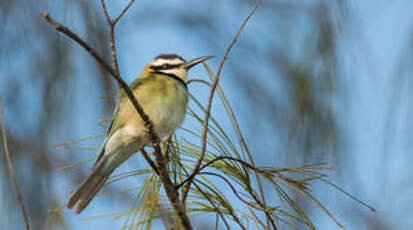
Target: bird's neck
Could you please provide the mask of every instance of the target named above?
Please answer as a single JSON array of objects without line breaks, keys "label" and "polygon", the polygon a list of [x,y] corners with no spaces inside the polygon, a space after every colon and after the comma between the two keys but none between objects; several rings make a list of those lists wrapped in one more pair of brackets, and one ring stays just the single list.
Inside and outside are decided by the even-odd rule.
[{"label": "bird's neck", "polygon": [[157,72],[158,73],[163,73],[167,75],[174,75],[186,82],[187,72],[185,69],[179,69],[161,70],[152,70],[148,64],[143,70],[140,76],[140,78],[150,77],[151,73]]},{"label": "bird's neck", "polygon": [[167,75],[173,75],[179,78],[184,81],[186,80],[187,73],[186,70],[182,69],[171,69],[167,70],[159,70],[154,72],[163,73]]},{"label": "bird's neck", "polygon": [[155,71],[151,73],[156,74],[162,75],[166,77],[168,77],[180,83],[187,89],[187,83],[183,79],[179,77],[174,74],[169,73],[162,71]]}]

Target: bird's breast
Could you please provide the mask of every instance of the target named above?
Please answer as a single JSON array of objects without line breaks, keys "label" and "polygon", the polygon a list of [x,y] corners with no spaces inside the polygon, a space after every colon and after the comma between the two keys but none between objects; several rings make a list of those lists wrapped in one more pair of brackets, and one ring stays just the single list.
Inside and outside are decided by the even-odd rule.
[{"label": "bird's breast", "polygon": [[146,84],[135,93],[144,110],[148,115],[150,119],[154,123],[155,130],[160,137],[169,136],[183,121],[185,116],[188,99],[188,93],[185,87],[179,82],[167,76],[156,75],[151,77],[155,78]]}]

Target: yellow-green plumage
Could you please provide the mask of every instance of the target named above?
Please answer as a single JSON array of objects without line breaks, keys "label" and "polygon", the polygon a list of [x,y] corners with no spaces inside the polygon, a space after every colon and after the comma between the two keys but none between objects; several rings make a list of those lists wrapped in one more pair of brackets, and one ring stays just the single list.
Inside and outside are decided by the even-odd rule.
[{"label": "yellow-green plumage", "polygon": [[[156,134],[161,138],[172,134],[176,127],[180,125],[183,121],[185,116],[188,99],[188,94],[185,81],[187,70],[210,57],[199,58],[188,62],[176,55],[160,55],[155,60],[145,67],[140,77],[133,82],[129,86],[132,90],[134,95],[153,124]],[[93,170],[74,192],[68,202],[67,207],[71,208],[78,203],[75,213],[79,213],[83,211],[104,184],[114,170],[134,153],[150,142],[150,135],[141,118],[123,90],[120,90],[117,97],[117,105],[114,113],[114,117],[107,133],[107,137],[103,144],[98,157],[92,169]]]},{"label": "yellow-green plumage", "polygon": [[[149,77],[136,79],[130,86],[135,96],[145,112],[147,113],[150,119],[154,123],[155,132],[161,137],[171,134],[177,126],[181,124],[185,115],[188,98],[188,93],[184,86],[179,82],[171,78],[161,74],[151,73]],[[126,125],[131,125],[139,127],[143,127],[143,122],[125,93],[121,90],[118,95],[118,104],[113,122],[109,130],[108,135],[113,134],[117,129]]]}]

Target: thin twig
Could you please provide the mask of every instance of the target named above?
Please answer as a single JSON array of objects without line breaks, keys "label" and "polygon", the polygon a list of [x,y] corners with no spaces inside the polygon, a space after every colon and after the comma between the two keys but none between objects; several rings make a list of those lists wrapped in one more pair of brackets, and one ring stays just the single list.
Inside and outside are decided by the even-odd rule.
[{"label": "thin twig", "polygon": [[105,2],[104,0],[100,0],[103,12],[108,25],[110,25],[111,27],[112,22],[108,13]]},{"label": "thin twig", "polygon": [[[277,228],[275,223],[273,219],[271,214],[270,214],[266,208],[268,206],[264,203],[265,201],[264,199],[261,203],[261,201],[255,194],[253,190],[250,185],[249,183],[248,186],[248,191],[259,206],[263,209],[266,216],[268,228],[269,230],[269,225],[270,223],[274,230],[275,230],[279,229]],[[258,172],[254,170],[256,176],[258,177]]]},{"label": "thin twig", "polygon": [[[237,136],[239,140],[246,152],[249,160],[251,163],[251,165],[255,167],[255,164],[251,153],[247,145],[240,128],[239,125],[238,121],[232,108],[221,86],[218,83],[218,90],[224,102],[227,107],[237,134]],[[257,201],[257,203],[261,204],[262,208],[266,207],[266,202],[261,180],[259,176],[258,172],[254,171],[254,173],[259,188],[260,194],[262,201],[262,203]],[[275,223],[272,217],[266,213],[267,223],[267,225],[271,224],[275,230],[276,230]],[[214,77],[213,73],[205,62],[202,62],[203,65],[211,79],[215,78]],[[255,195],[251,194],[252,195],[255,197]]]},{"label": "thin twig", "polygon": [[[177,186],[177,190],[178,189],[186,183],[188,182],[188,183],[192,181],[193,177],[194,177],[199,174],[205,174],[201,171],[217,161],[222,160],[228,160],[235,161],[242,164],[246,167],[252,170],[256,173],[262,172],[264,171],[260,169],[249,163],[237,158],[226,156],[220,156],[210,161],[201,167],[199,169],[197,174],[196,174],[191,178],[188,176],[182,183]],[[274,230],[278,230],[275,223],[263,202],[259,200],[259,199],[253,192],[253,191],[248,183],[247,185],[248,191],[260,207],[260,208],[256,207],[256,209],[263,210],[267,218],[267,219],[273,228]],[[277,176],[282,177],[282,174]],[[283,177],[283,179],[287,179],[285,178]]]},{"label": "thin twig", "polygon": [[52,147],[57,148],[63,146],[71,145],[81,142],[89,140],[98,138],[105,137],[105,134],[100,134],[102,135],[98,135],[89,137],[76,140],[64,142],[57,144],[56,144]]},{"label": "thin twig", "polygon": [[[211,83],[208,82],[208,81],[201,79],[191,79],[187,81],[187,83],[188,85],[192,83],[197,82],[202,83],[210,87],[212,87]],[[204,63],[203,61],[202,63]]]},{"label": "thin twig", "polygon": [[[217,72],[215,75],[216,76],[213,83],[211,88],[205,113],[205,116],[203,124],[202,136],[201,151],[201,155],[196,164],[193,171],[189,177],[192,179],[197,173],[200,167],[205,156],[207,141],[207,135],[209,119],[211,111],[212,103],[215,92],[223,66],[231,49],[238,39],[239,36],[244,27],[255,11],[259,6],[263,0],[259,0],[255,5],[249,14],[242,23],[236,34],[231,42],[226,49],[224,54],[219,65]],[[191,180],[189,182],[184,190],[183,202],[185,203],[185,200],[189,190],[191,184]]]},{"label": "thin twig", "polygon": [[30,225],[23,200],[20,190],[13,168],[11,161],[10,154],[8,148],[7,140],[6,135],[4,118],[4,114],[1,99],[0,97],[0,104],[1,124],[1,129],[2,137],[4,148],[5,156],[7,163],[8,169],[16,194],[17,199],[20,205],[23,217],[24,217],[26,230],[31,230]]},{"label": "thin twig", "polygon": [[144,157],[145,159],[153,170],[155,171],[155,173],[159,175],[159,172],[155,164],[151,158],[150,158],[148,154],[144,149],[145,148],[141,148],[141,153]]},{"label": "thin twig", "polygon": [[[220,216],[224,223],[227,229],[229,230],[231,229],[221,210],[217,207],[211,199],[208,194],[207,194],[200,188],[196,182],[194,182],[194,185],[197,189],[208,201],[216,211],[219,216]],[[238,219],[235,219],[236,222],[240,225],[242,229],[245,229],[245,227],[240,223]],[[234,219],[234,216],[233,217]]]},{"label": "thin twig", "polygon": [[247,206],[252,215],[253,218],[255,222],[256,228],[256,229],[260,229],[259,225],[261,225],[263,228],[268,229],[268,227],[266,227],[264,223],[260,220],[256,214],[252,209],[250,209],[252,208]]},{"label": "thin twig", "polygon": [[216,162],[222,160],[230,160],[238,162],[251,169],[255,171],[263,171],[253,166],[249,163],[244,161],[243,160],[228,156],[220,156],[208,162],[204,165],[198,168],[197,174],[192,175],[192,174],[190,175],[175,188],[178,189],[187,183],[188,183],[199,173],[204,169]]},{"label": "thin twig", "polygon": [[[227,229],[231,229],[221,210],[219,209],[211,199],[211,197],[204,191],[203,191],[197,183],[195,180],[194,183],[193,183],[196,188],[208,201],[211,205],[217,212],[217,213],[222,219]],[[234,221],[244,230],[246,229],[239,220],[237,216],[232,213],[229,214],[234,218]],[[185,168],[180,159],[175,159],[186,175],[190,174],[189,173]]]},{"label": "thin twig", "polygon": [[[252,191],[250,186],[248,184],[248,190],[249,192],[255,201],[257,202],[258,206],[257,205],[252,203],[245,200],[240,196],[235,188],[228,179],[221,175],[217,173],[209,172],[200,172],[197,174],[210,175],[215,176],[220,178],[226,182],[231,189],[235,195],[240,201],[244,203],[249,207],[262,211],[264,211],[267,216],[271,216],[270,212],[267,207],[268,206],[264,206],[259,199],[257,199],[256,195],[252,192],[249,191]],[[278,230],[277,229],[273,221],[272,221],[268,224],[272,223],[271,224],[274,230]],[[254,212],[251,213],[255,214]],[[268,227],[267,227],[268,229],[270,228]]]},{"label": "thin twig", "polygon": [[144,122],[145,127],[147,128],[151,138],[156,158],[158,172],[169,200],[177,215],[182,225],[183,229],[189,230],[192,229],[189,218],[186,213],[184,203],[179,199],[179,195],[169,176],[169,173],[167,169],[167,162],[162,153],[159,143],[159,138],[154,130],[153,124],[136,99],[129,87],[115,70],[106,63],[103,58],[82,39],[68,28],[63,26],[52,19],[47,12],[43,12],[41,16],[58,31],[63,33],[83,47],[88,52],[93,56],[98,63],[112,75],[120,86],[121,89],[124,90],[127,96]]},{"label": "thin twig", "polygon": [[[114,69],[118,76],[119,75],[120,75],[119,71],[119,67],[117,59],[117,53],[116,51],[115,40],[114,25],[109,16],[106,10],[105,3],[104,5],[104,0],[101,0],[102,5],[102,9],[103,7],[105,14],[106,19],[107,17],[107,21],[109,29],[109,35],[110,41],[111,55]],[[120,88],[120,85],[119,86]]]},{"label": "thin twig", "polygon": [[101,119],[103,120],[99,120],[98,125],[101,127],[105,129],[106,129],[110,126],[103,124],[106,123],[111,122],[111,120],[105,119]]},{"label": "thin twig", "polygon": [[115,43],[115,29],[114,29],[116,24],[132,5],[134,2],[134,0],[131,0],[129,3],[122,11],[115,20],[112,20],[109,15],[105,2],[105,0],[100,0],[101,4],[109,29],[110,43],[112,60],[113,62],[114,70],[119,76],[119,68]]},{"label": "thin twig", "polygon": [[129,3],[116,18],[112,21],[114,26],[115,24],[116,26],[116,23],[120,20],[121,16],[122,18],[123,16],[132,5],[133,4],[135,0],[131,0]]},{"label": "thin twig", "polygon": [[261,208],[250,202],[245,200],[239,193],[236,189],[227,178],[217,173],[211,172],[199,172],[198,175],[209,175],[218,177],[221,179],[225,181],[225,182],[230,188],[236,197],[242,202],[250,207],[251,207],[258,210],[262,211],[264,210],[265,212],[265,209]]},{"label": "thin twig", "polygon": [[[242,164],[246,167],[258,173],[265,173],[265,170],[263,170],[259,168],[257,168],[251,164],[240,159],[228,156],[220,156],[210,161],[201,167],[199,169],[197,174],[195,175],[201,174],[205,174],[205,173],[201,171],[214,163],[220,160],[228,160],[235,161]],[[249,192],[260,207],[259,210],[263,210],[270,221],[270,223],[274,230],[277,230],[275,223],[271,217],[271,216],[266,207],[258,198],[254,193],[250,185],[251,184],[247,184],[247,188],[248,192]],[[175,187],[178,189],[186,183],[192,181],[193,177],[191,178],[188,176],[182,183]],[[294,181],[280,174],[276,175],[281,179],[285,181],[294,182]],[[211,174],[212,176],[212,173],[208,173],[206,174]]]}]

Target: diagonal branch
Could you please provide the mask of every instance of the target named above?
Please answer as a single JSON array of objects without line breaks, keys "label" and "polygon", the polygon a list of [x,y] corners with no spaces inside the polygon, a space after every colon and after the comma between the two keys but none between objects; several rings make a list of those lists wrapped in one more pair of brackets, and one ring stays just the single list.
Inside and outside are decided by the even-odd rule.
[{"label": "diagonal branch", "polygon": [[20,205],[23,217],[24,217],[26,230],[31,230],[30,225],[28,217],[20,190],[16,177],[14,173],[13,167],[11,162],[10,155],[8,148],[6,135],[4,117],[3,106],[2,108],[1,97],[0,100],[0,105],[1,123],[1,127],[2,139],[4,147],[4,151],[10,177],[13,183],[13,184],[16,194],[17,199]]},{"label": "diagonal branch", "polygon": [[101,56],[82,39],[68,28],[63,26],[52,19],[47,12],[43,12],[42,15],[47,21],[50,24],[57,30],[72,39],[85,49],[88,53],[92,55],[99,64],[113,76],[120,86],[125,92],[128,97],[131,101],[136,110],[143,120],[145,125],[148,129],[152,139],[155,143],[159,139],[154,131],[152,122],[150,121],[148,116],[143,110],[143,109],[134,96],[128,85],[126,83],[115,71]]},{"label": "diagonal branch", "polygon": [[[97,62],[113,76],[118,83],[120,88],[125,91],[125,93],[144,122],[145,127],[147,128],[150,135],[155,152],[156,161],[158,166],[156,171],[158,171],[160,178],[162,182],[168,198],[178,217],[182,225],[183,229],[190,230],[192,227],[188,216],[187,216],[183,202],[179,199],[179,195],[169,176],[169,173],[167,169],[167,160],[163,155],[159,143],[159,138],[154,130],[153,124],[138,102],[127,84],[125,83],[116,70],[112,69],[97,52],[93,49],[82,39],[68,28],[61,25],[52,19],[47,12],[43,12],[41,16],[58,31],[66,35],[72,39],[85,49],[90,54],[94,57]],[[148,162],[153,168],[153,163]]]},{"label": "diagonal branch", "polygon": [[140,148],[142,149],[140,150],[145,159],[153,170],[155,171],[155,173],[159,175],[159,172],[155,164],[151,158],[150,158],[148,154],[145,150],[144,148]]},{"label": "diagonal branch", "polygon": [[220,75],[224,64],[231,49],[238,39],[239,36],[248,21],[259,6],[263,0],[258,0],[258,1],[244,20],[241,25],[233,39],[226,49],[224,54],[219,65],[217,72],[215,75],[216,76],[212,85],[211,88],[206,109],[205,114],[203,125],[202,136],[201,155],[196,164],[193,171],[189,177],[188,183],[184,191],[183,202],[185,202],[193,177],[197,174],[201,166],[203,160],[205,156],[207,141],[207,134],[210,115],[211,111],[212,103],[219,80]]},{"label": "diagonal branch", "polygon": [[112,21],[113,25],[117,25],[116,24],[120,19],[128,10],[131,7],[135,0],[131,0],[129,3],[116,18]]},{"label": "diagonal branch", "polygon": [[113,76],[116,78],[117,76],[116,72],[115,72],[109,64],[92,48],[82,39],[76,34],[66,27],[65,27],[53,20],[47,12],[43,12],[41,15],[46,21],[58,31],[64,34],[70,38],[72,39],[86,50],[90,55],[94,57],[97,62],[107,71]]}]

